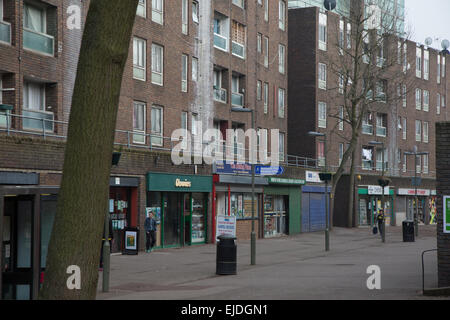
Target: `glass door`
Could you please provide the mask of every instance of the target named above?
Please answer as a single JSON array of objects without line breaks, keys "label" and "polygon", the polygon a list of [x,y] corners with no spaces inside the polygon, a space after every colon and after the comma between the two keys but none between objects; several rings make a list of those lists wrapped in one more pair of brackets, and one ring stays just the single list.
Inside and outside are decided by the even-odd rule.
[{"label": "glass door", "polygon": [[191,245],[192,241],[191,236],[192,224],[191,226],[192,220],[192,199],[191,194],[183,194],[183,210],[184,240],[184,245]]},{"label": "glass door", "polygon": [[191,225],[192,243],[204,243],[206,240],[206,227],[205,218],[206,200],[205,194],[201,193],[193,193],[192,196],[192,221]]},{"label": "glass door", "polygon": [[182,199],[183,194],[174,192],[164,193],[164,217],[163,221],[164,225],[164,247],[179,246],[181,243],[181,230],[182,226],[181,219],[181,215],[183,208],[182,203]]}]

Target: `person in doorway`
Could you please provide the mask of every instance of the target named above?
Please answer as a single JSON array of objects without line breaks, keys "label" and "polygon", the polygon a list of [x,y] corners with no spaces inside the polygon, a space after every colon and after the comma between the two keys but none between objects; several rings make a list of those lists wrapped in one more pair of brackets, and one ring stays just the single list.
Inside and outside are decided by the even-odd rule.
[{"label": "person in doorway", "polygon": [[150,212],[145,220],[144,225],[145,230],[146,234],[146,251],[147,253],[151,252],[154,245],[156,241],[156,235],[155,237],[156,229],[156,221],[154,218],[154,213]]},{"label": "person in doorway", "polygon": [[384,210],[382,209],[380,209],[378,214],[376,218],[378,225],[378,229],[381,237],[383,235],[384,229]]}]

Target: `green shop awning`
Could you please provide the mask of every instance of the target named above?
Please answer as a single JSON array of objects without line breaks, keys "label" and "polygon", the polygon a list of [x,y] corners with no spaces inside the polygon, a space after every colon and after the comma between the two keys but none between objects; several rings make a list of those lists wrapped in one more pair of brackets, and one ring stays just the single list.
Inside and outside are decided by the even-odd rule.
[{"label": "green shop awning", "polygon": [[181,192],[212,192],[212,176],[190,175],[179,174],[157,173],[149,172],[147,175],[147,191],[158,191]]}]

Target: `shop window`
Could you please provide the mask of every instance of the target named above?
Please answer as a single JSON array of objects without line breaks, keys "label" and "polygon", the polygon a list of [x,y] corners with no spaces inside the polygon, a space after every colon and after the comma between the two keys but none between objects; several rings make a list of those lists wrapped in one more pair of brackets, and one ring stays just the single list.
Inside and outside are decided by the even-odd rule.
[{"label": "shop window", "polygon": [[[251,193],[231,193],[230,202],[231,207],[230,208],[230,212],[232,216],[236,216],[237,219],[252,219],[252,197]],[[255,194],[254,203],[255,212],[254,215],[257,219],[259,210],[258,207],[258,196],[259,195]],[[228,206],[228,193],[225,196],[225,202]]]}]

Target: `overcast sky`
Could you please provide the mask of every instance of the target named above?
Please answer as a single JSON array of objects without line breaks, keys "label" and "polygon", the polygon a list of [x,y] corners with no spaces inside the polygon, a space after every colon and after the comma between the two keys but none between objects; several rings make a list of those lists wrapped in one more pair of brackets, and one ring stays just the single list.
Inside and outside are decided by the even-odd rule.
[{"label": "overcast sky", "polygon": [[[441,49],[441,42],[444,38],[450,40],[450,0],[405,0],[406,14],[406,31],[411,30],[411,40],[424,44],[427,37],[431,37],[434,41],[431,46],[437,49]],[[439,37],[439,41],[434,40]]]}]

